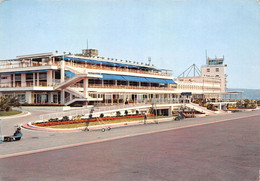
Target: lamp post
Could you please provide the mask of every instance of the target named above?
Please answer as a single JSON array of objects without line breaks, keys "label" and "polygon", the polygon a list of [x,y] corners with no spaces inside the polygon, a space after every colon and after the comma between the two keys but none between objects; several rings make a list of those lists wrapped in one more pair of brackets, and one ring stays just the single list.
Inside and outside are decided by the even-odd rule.
[{"label": "lamp post", "polygon": [[153,110],[154,108],[155,114],[155,118],[154,122],[157,124],[159,124],[159,123],[157,115],[157,109],[156,102],[156,98],[154,99],[153,97],[152,106]]},{"label": "lamp post", "polygon": [[2,119],[0,117],[0,143],[2,143],[3,142],[1,129],[1,123]]}]

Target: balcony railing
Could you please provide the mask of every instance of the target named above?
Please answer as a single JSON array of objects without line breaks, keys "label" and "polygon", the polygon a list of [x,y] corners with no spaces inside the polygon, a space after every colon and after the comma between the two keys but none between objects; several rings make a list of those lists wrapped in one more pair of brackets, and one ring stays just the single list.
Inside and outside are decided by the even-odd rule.
[{"label": "balcony railing", "polygon": [[74,67],[90,69],[107,70],[111,71],[124,72],[138,73],[143,74],[155,75],[160,76],[165,76],[170,77],[173,75],[169,74],[161,73],[162,72],[148,71],[138,70],[126,68],[114,67],[109,67],[100,65],[84,64],[79,64],[70,62],[66,62],[65,65]]},{"label": "balcony railing", "polygon": [[52,87],[58,84],[57,82],[53,82],[48,84],[47,82],[39,82],[39,84],[36,83],[38,82],[32,83],[34,82],[25,82],[24,84],[20,82],[15,82],[17,83],[0,83],[0,88],[5,88],[20,87]]},{"label": "balcony railing", "polygon": [[133,86],[117,85],[103,85],[89,84],[88,87],[91,88],[96,88],[111,89],[132,89],[147,90],[174,90],[177,88],[167,87],[157,87],[141,86]]}]

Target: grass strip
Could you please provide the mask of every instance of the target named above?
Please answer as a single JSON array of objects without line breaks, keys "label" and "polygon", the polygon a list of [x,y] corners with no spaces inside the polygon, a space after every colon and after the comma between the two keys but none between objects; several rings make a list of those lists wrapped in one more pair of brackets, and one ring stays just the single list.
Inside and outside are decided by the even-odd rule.
[{"label": "grass strip", "polygon": [[0,111],[0,116],[9,116],[16,115],[22,113],[22,112],[17,110],[14,110],[10,111]]}]

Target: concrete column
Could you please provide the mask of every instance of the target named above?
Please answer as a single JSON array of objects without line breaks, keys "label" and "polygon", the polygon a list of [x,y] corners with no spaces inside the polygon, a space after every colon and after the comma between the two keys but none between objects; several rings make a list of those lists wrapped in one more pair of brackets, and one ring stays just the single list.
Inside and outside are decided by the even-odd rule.
[{"label": "concrete column", "polygon": [[56,77],[55,76],[55,70],[53,70],[52,73],[53,73],[52,77],[55,82]]},{"label": "concrete column", "polygon": [[33,88],[35,85],[35,73],[33,73]]},{"label": "concrete column", "polygon": [[60,101],[61,99],[61,104],[65,104],[65,90],[61,90],[61,98]]},{"label": "concrete column", "polygon": [[47,73],[47,86],[51,86],[52,84],[52,70],[49,70]]},{"label": "concrete column", "polygon": [[171,105],[168,110],[168,116],[172,116],[172,111],[173,109]]},{"label": "concrete column", "polygon": [[48,102],[51,103],[53,102],[53,92],[49,92],[48,95]]},{"label": "concrete column", "polygon": [[[15,87],[15,74],[13,74],[13,87]],[[11,74],[11,76],[12,76],[12,75]]]},{"label": "concrete column", "polygon": [[21,87],[25,87],[26,85],[26,74],[21,74]]},{"label": "concrete column", "polygon": [[111,99],[111,105],[113,105],[113,98],[114,94],[112,94]]},{"label": "concrete column", "polygon": [[60,75],[61,79],[61,83],[65,81],[65,62],[63,59],[61,62],[61,77]]},{"label": "concrete column", "polygon": [[161,109],[158,110],[159,115],[161,115]]},{"label": "concrete column", "polygon": [[26,96],[25,94],[26,100],[27,103],[32,103],[32,95],[30,91],[26,91]]},{"label": "concrete column", "polygon": [[88,96],[88,79],[86,78],[84,78],[83,83],[83,88],[84,90],[83,95],[86,99]]},{"label": "concrete column", "polygon": [[52,65],[52,58],[50,56],[48,60],[48,65]]},{"label": "concrete column", "polygon": [[39,86],[39,73],[37,73],[37,86]]}]

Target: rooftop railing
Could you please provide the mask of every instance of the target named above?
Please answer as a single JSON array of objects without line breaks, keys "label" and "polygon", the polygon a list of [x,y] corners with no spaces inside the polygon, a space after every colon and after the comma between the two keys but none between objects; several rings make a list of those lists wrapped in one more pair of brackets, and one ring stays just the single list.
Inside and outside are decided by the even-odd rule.
[{"label": "rooftop railing", "polygon": [[56,66],[60,64],[55,63],[41,62],[37,62],[33,61],[31,62],[0,62],[0,69],[8,69],[19,68],[34,67],[41,66],[56,65]]}]

